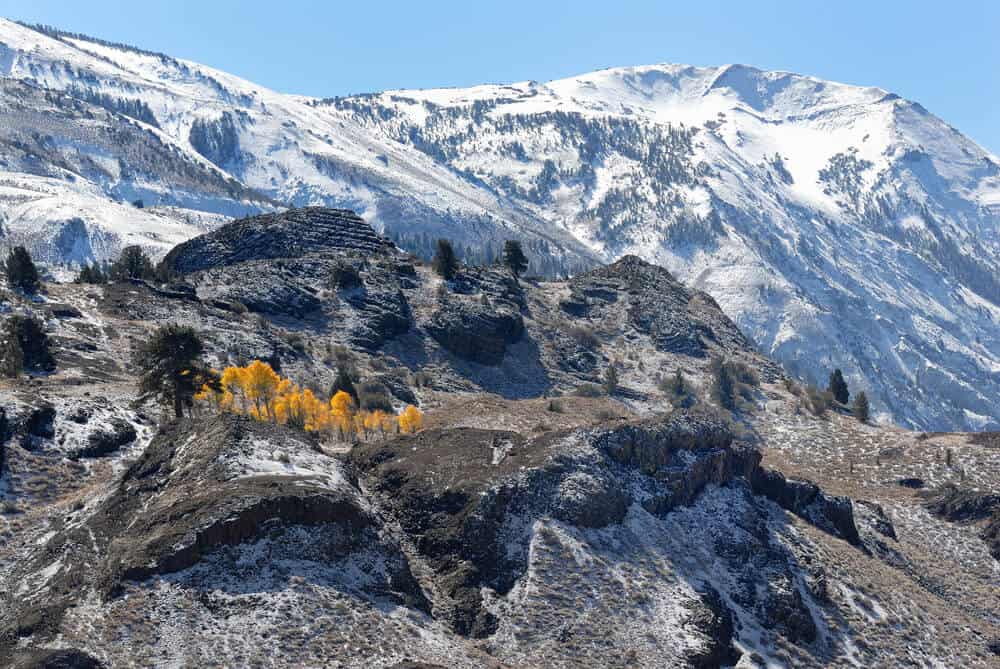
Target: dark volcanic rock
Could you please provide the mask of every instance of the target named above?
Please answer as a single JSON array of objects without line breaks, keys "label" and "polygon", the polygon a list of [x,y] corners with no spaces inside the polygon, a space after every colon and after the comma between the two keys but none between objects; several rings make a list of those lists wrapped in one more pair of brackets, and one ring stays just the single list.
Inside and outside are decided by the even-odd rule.
[{"label": "dark volcanic rock", "polygon": [[393,248],[392,244],[381,237],[366,223],[352,211],[317,207],[307,207],[274,214],[266,214],[237,220],[209,233],[180,244],[169,252],[162,262],[167,269],[183,274],[255,260],[299,258],[312,253],[334,250],[349,250],[368,254],[387,252]]},{"label": "dark volcanic rock", "polygon": [[29,653],[14,664],[14,669],[104,669],[105,665],[93,657],[78,649],[46,649]]},{"label": "dark volcanic rock", "polygon": [[822,529],[857,546],[863,546],[854,521],[852,505],[848,498],[828,495],[812,482],[787,479],[779,472],[758,468],[751,479],[754,492],[773,501],[783,508],[796,514]]},{"label": "dark volcanic rock", "polygon": [[44,403],[33,406],[11,404],[2,409],[3,413],[0,419],[0,444],[15,438],[21,447],[29,451],[37,449],[42,441],[52,439],[55,434],[55,426],[56,410],[52,405]]},{"label": "dark volcanic rock", "polygon": [[[667,270],[630,255],[610,265],[574,277],[569,283],[571,297],[560,303],[562,310],[573,316],[596,316],[611,310],[618,310],[627,314],[628,323],[640,331],[648,334],[659,350],[702,358],[715,348],[727,353],[744,353],[753,350],[752,344],[723,312],[712,298],[705,293],[688,289],[674,278]],[[756,369],[766,381],[781,377],[780,367],[760,356]]]},{"label": "dark volcanic rock", "polygon": [[353,308],[360,322],[351,335],[352,342],[358,347],[371,350],[379,348],[385,341],[408,331],[412,324],[412,315],[408,301],[400,289],[375,285],[350,291],[343,298]]},{"label": "dark volcanic rock", "polygon": [[743,655],[733,646],[734,634],[733,614],[723,601],[717,590],[707,584],[701,596],[702,605],[689,622],[694,628],[709,639],[709,644],[705,651],[688,658],[689,666],[693,669],[713,669],[724,666],[735,666]]},{"label": "dark volcanic rock", "polygon": [[519,340],[525,330],[522,316],[514,310],[486,306],[478,302],[453,298],[449,298],[440,305],[425,328],[429,335],[450,352],[464,359],[486,365],[497,365],[502,361],[508,345]]},{"label": "dark volcanic rock", "polygon": [[[336,579],[341,571],[338,560],[359,552],[374,557],[373,567],[365,575],[365,595],[385,598],[427,611],[427,603],[399,548],[383,535],[357,489],[351,485],[338,462],[316,451],[300,432],[225,414],[205,421],[189,420],[175,422],[154,438],[142,455],[123,473],[115,489],[80,523],[58,532],[20,565],[24,580],[55,563],[59,565],[43,589],[0,594],[0,609],[7,611],[0,632],[0,665],[21,638],[50,639],[65,611],[92,590],[104,599],[116,597],[131,582],[180,572],[231,549],[306,526],[311,529],[299,543],[286,555],[269,554],[269,558],[295,560],[307,552],[317,566],[330,565],[327,578]],[[279,446],[292,466],[285,467],[273,454]],[[239,558],[227,570],[242,569]],[[357,577],[351,576],[353,591],[358,593]]]}]

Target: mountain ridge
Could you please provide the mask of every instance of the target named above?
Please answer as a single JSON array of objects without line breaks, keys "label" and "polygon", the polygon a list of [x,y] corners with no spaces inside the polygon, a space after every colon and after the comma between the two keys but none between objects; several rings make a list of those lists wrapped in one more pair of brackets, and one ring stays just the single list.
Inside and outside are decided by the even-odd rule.
[{"label": "mountain ridge", "polygon": [[[195,220],[202,230],[220,224],[222,217],[270,210],[280,203],[351,208],[408,249],[427,255],[437,237],[450,237],[472,261],[492,261],[506,237],[523,239],[537,273],[562,276],[632,253],[666,267],[681,280],[712,294],[760,348],[798,376],[822,385],[830,367],[842,367],[852,385],[868,389],[877,413],[911,427],[981,429],[996,427],[1000,408],[1000,160],[921,107],[879,88],[855,86],[735,64],[709,68],[665,64],[607,69],[543,83],[523,82],[451,89],[401,90],[325,99],[280,94],[199,64],[64,33],[59,37],[0,21],[0,72],[46,89],[63,90],[145,116],[162,128],[147,126],[189,168],[206,162],[247,189],[248,196],[229,204],[173,186],[169,178],[130,167],[86,178],[74,156],[100,157],[78,142],[54,141],[53,163],[12,165],[19,204],[4,205],[14,231],[48,229],[54,214],[33,194],[39,175],[25,176],[21,169],[45,173],[45,186],[81,199],[94,213],[66,231],[45,232],[35,243],[40,255],[60,260],[59,233],[65,247],[112,255],[121,218],[130,220],[131,237],[162,254],[193,228],[141,239],[154,212],[164,220]],[[122,200],[112,215],[91,193],[107,193]],[[94,184],[84,197],[57,162],[69,164],[78,183]],[[144,199],[145,211],[120,206],[135,199]],[[91,227],[103,231],[102,243],[90,243]]]}]

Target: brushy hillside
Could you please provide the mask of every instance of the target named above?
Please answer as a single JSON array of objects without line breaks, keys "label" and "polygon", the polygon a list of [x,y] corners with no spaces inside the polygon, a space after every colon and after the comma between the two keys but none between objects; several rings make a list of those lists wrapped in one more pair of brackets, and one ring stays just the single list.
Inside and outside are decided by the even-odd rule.
[{"label": "brushy hillside", "polygon": [[[170,252],[160,273],[167,283],[49,284],[33,302],[8,291],[9,307],[41,318],[56,359],[55,371],[0,381],[0,664],[29,667],[171,665],[413,667],[997,666],[1000,637],[995,504],[1000,465],[994,434],[918,433],[861,423],[819,390],[800,387],[757,350],[711,298],[634,256],[563,281],[519,280],[502,266],[460,266],[450,281],[380,237],[363,220],[344,210],[304,209],[234,222]],[[349,380],[359,405],[391,414],[418,405],[423,417],[407,435],[375,428],[306,429],[279,415],[198,399],[181,420],[139,391],[132,353],[168,322],[194,327],[205,343],[204,361],[219,370],[266,362],[278,377],[326,401]]]}]

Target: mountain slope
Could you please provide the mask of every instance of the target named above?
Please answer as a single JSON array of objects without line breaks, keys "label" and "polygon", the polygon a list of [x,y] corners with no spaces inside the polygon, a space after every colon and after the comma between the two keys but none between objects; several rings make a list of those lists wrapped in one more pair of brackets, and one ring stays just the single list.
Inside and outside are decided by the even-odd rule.
[{"label": "mountain slope", "polygon": [[[450,282],[399,250],[349,211],[304,208],[235,221],[178,247],[166,259],[178,276],[168,287],[133,281],[99,285],[56,284],[36,303],[12,294],[3,306],[44,316],[57,364],[54,373],[0,382],[0,665],[18,667],[71,666],[478,667],[811,667],[996,666],[1000,633],[996,561],[982,523],[962,515],[963,498],[983,496],[999,478],[1000,451],[961,434],[927,436],[860,423],[839,409],[815,416],[773,363],[757,352],[711,298],[633,256],[562,281],[517,280],[506,270],[461,266]],[[371,433],[346,438],[333,428],[308,433],[289,422],[256,421],[201,401],[181,420],[161,419],[156,399],[140,396],[131,354],[164,322],[189,324],[203,335],[206,362],[217,368],[263,359],[325,399],[338,369],[350,370],[360,395],[381,388],[391,411],[416,403],[425,411],[424,428],[415,434]],[[714,355],[725,356],[740,380],[733,412],[715,407],[710,390]],[[914,484],[930,492],[963,491],[952,512],[938,519]],[[502,320],[520,325],[485,364],[476,359],[502,333],[484,327]],[[608,395],[594,384],[613,363],[620,381]],[[396,319],[381,310],[395,295]],[[685,391],[664,383],[679,372]]]},{"label": "mountain slope", "polygon": [[[558,81],[422,91],[397,91],[327,100],[283,95],[201,65],[87,38],[0,21],[0,73],[41,88],[59,90],[151,133],[211,179],[232,179],[244,188],[237,211],[265,210],[279,203],[349,207],[411,249],[424,251],[436,236],[448,235],[477,258],[493,257],[506,236],[527,241],[535,271],[561,273],[633,253],[667,267],[683,281],[710,293],[759,347],[798,375],[823,385],[830,367],[842,367],[852,387],[867,389],[877,411],[905,425],[929,429],[997,427],[1000,405],[1000,161],[916,104],[883,91],[736,65],[713,68],[661,65],[607,70]],[[184,224],[195,212],[236,213],[208,197],[192,198],[174,175],[152,175],[141,188],[130,174],[97,180],[83,169],[71,168],[75,178],[97,192],[131,199],[134,193]],[[19,217],[21,229],[42,227],[50,214],[44,209]],[[47,234],[47,254],[73,260]],[[17,163],[14,182],[40,168]],[[91,158],[101,152],[85,147],[74,149]]]}]

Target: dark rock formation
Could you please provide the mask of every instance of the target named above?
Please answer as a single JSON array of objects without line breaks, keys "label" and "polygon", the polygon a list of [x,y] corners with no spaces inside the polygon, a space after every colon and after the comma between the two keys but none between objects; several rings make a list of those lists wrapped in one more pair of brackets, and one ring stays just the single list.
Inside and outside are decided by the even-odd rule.
[{"label": "dark rock formation", "polygon": [[[686,288],[664,268],[645,262],[635,256],[626,256],[612,264],[574,277],[569,283],[571,297],[560,304],[562,310],[573,316],[595,317],[610,310],[619,310],[626,314],[629,323],[638,330],[648,334],[659,350],[696,357],[704,357],[714,350],[745,353],[752,350],[752,345],[709,295]],[[765,379],[772,380],[782,375],[779,367],[761,356],[759,370]]]},{"label": "dark rock formation", "polygon": [[[0,598],[0,607],[15,612],[3,619],[8,626],[0,629],[0,662],[18,638],[49,639],[66,609],[91,588],[107,599],[121,594],[127,583],[183,571],[219,550],[249,542],[299,526],[314,528],[308,535],[323,547],[312,552],[331,562],[356,550],[377,551],[385,570],[371,573],[370,597],[389,597],[397,602],[426,610],[428,605],[400,550],[382,535],[356,489],[339,472],[339,464],[315,452],[307,442],[294,439],[287,429],[227,415],[204,421],[180,421],[170,425],[123,474],[116,488],[82,523],[58,532],[19,568],[32,575],[55,561],[66,565],[50,577],[43,599],[9,593]],[[311,474],[283,473],[280,464],[242,475],[241,469],[263,457],[267,459],[278,445],[291,456],[329,469]]]},{"label": "dark rock formation", "polygon": [[735,631],[732,613],[725,604],[717,590],[706,584],[701,595],[701,602],[704,606],[696,610],[689,622],[692,627],[709,639],[709,644],[703,652],[688,658],[688,666],[694,669],[713,669],[724,666],[736,666],[742,655],[733,645]]},{"label": "dark rock formation", "polygon": [[52,439],[55,433],[55,427],[56,410],[51,404],[42,403],[32,406],[17,404],[11,404],[2,409],[3,413],[0,417],[0,444],[15,439],[22,448],[30,451],[37,449],[44,440]]},{"label": "dark rock formation", "polygon": [[779,472],[758,468],[751,479],[754,492],[773,501],[783,508],[792,512],[822,529],[856,546],[863,546],[854,521],[852,505],[848,498],[828,495],[812,482],[787,479]]},{"label": "dark rock formation", "polygon": [[110,425],[106,428],[100,428],[89,434],[86,445],[73,453],[72,458],[85,458],[100,457],[111,453],[134,441],[137,435],[133,426],[125,420],[115,418],[110,421]]},{"label": "dark rock formation", "polygon": [[521,315],[514,311],[486,306],[478,302],[451,298],[443,301],[425,328],[428,334],[450,352],[464,359],[486,365],[497,365],[502,361],[508,345],[517,341],[523,335],[524,327]]},{"label": "dark rock formation", "polygon": [[105,665],[93,657],[78,649],[46,649],[27,653],[14,664],[14,669],[104,669]]},{"label": "dark rock formation", "polygon": [[318,207],[307,207],[274,214],[266,214],[237,220],[209,233],[180,244],[169,252],[162,262],[167,270],[184,274],[256,260],[300,258],[310,254],[328,252],[334,250],[359,252],[365,254],[378,254],[388,252],[394,248],[392,244],[375,233],[371,227],[351,211]]},{"label": "dark rock formation", "polygon": [[[366,482],[437,574],[446,601],[434,603],[458,633],[476,638],[490,635],[497,627],[492,615],[482,606],[480,588],[487,585],[502,594],[509,590],[526,569],[527,547],[524,529],[532,518],[551,516],[582,528],[604,527],[621,521],[634,501],[629,486],[642,491],[644,507],[654,498],[653,508],[659,515],[690,501],[709,484],[727,485],[736,477],[749,476],[759,460],[759,452],[732,443],[732,437],[721,422],[704,415],[681,412],[668,417],[605,428],[550,433],[529,440],[516,433],[465,428],[427,431],[383,444],[361,445],[352,458]],[[441,463],[448,463],[448,477],[435,474]]]},{"label": "dark rock formation", "polygon": [[448,351],[463,359],[485,365],[497,365],[502,361],[508,345],[518,342],[524,332],[524,323],[521,312],[525,305],[523,289],[510,274],[492,269],[463,267],[450,284],[453,293],[439,297],[437,309],[423,329]]}]

